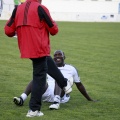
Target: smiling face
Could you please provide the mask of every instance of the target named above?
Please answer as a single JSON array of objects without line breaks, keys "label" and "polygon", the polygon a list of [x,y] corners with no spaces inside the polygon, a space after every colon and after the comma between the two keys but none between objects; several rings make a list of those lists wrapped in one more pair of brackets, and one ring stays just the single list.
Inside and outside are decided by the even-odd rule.
[{"label": "smiling face", "polygon": [[64,61],[65,57],[64,52],[60,51],[62,50],[57,50],[56,52],[55,50],[54,56],[54,60],[57,66],[60,67],[64,66]]}]

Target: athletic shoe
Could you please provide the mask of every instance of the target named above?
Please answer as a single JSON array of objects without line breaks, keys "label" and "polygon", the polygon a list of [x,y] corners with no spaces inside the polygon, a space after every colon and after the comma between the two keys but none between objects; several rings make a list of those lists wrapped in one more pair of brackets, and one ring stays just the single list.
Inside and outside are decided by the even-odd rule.
[{"label": "athletic shoe", "polygon": [[60,103],[65,103],[69,101],[70,97],[70,95],[68,93],[67,95],[65,94],[61,99]]},{"label": "athletic shoe", "polygon": [[67,86],[65,87],[64,88],[65,93],[67,94],[71,92],[72,92],[73,79],[72,76],[71,78],[67,80]]},{"label": "athletic shoe", "polygon": [[55,103],[51,105],[50,104],[49,109],[54,110],[58,110],[60,108],[60,104],[59,103]]},{"label": "athletic shoe", "polygon": [[22,106],[24,102],[22,98],[20,97],[14,97],[13,100],[14,103],[19,106]]},{"label": "athletic shoe", "polygon": [[27,117],[34,117],[38,116],[39,117],[45,115],[40,111],[36,110],[36,111],[29,110],[26,116]]}]

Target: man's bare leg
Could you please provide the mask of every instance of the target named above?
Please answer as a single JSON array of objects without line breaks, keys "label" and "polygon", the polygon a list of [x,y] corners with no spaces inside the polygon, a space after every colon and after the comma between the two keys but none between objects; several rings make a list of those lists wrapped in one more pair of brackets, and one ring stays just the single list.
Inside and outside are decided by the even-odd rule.
[{"label": "man's bare leg", "polygon": [[[27,98],[30,93],[31,93],[32,87],[32,82],[34,81],[30,81],[25,90],[20,96],[21,97],[14,97],[13,100],[14,103],[19,106],[22,106],[24,102]],[[43,91],[45,92],[48,86],[46,82],[45,90]]]}]

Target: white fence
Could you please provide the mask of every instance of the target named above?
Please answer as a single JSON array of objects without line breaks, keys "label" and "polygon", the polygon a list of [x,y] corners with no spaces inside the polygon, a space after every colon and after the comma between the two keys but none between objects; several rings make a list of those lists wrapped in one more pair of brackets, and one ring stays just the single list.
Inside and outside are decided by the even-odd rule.
[{"label": "white fence", "polygon": [[[54,19],[54,20],[59,21],[69,21],[92,22],[120,22],[120,0],[43,0],[43,4],[49,9],[51,14]],[[3,7],[3,11],[1,16],[0,19],[7,19],[9,18],[14,7],[14,4],[12,3],[7,4],[9,3],[4,3]],[[10,3],[10,0],[9,1]]]}]

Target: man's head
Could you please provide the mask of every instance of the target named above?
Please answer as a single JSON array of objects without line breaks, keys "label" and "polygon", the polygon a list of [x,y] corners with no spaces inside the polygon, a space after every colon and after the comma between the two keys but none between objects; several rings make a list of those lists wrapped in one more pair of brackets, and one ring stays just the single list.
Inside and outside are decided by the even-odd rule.
[{"label": "man's head", "polygon": [[65,55],[63,51],[61,50],[56,50],[54,53],[54,60],[57,66],[60,67],[64,66]]}]

